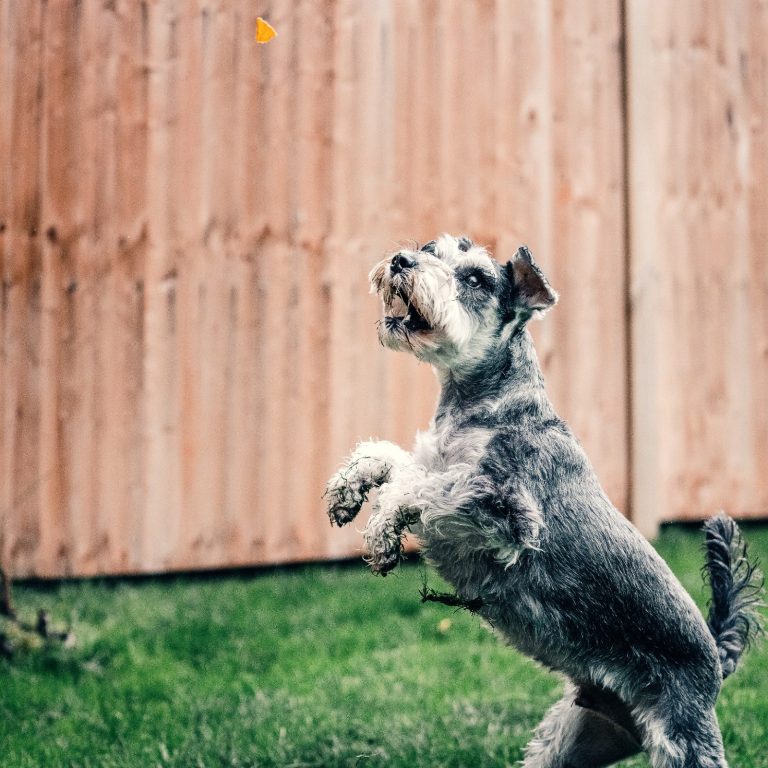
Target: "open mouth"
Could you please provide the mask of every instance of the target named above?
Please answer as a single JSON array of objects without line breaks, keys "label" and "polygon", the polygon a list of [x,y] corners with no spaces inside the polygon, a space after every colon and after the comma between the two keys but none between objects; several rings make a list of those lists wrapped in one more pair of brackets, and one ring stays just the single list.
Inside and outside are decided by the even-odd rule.
[{"label": "open mouth", "polygon": [[412,303],[398,290],[389,301],[385,301],[384,307],[385,311],[385,323],[391,328],[401,325],[409,331],[414,332],[431,330],[431,326]]}]

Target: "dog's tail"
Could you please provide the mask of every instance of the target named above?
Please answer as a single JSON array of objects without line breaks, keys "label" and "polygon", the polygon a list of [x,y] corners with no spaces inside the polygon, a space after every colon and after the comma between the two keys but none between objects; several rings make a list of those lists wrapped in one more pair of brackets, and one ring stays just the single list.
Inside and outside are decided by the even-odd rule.
[{"label": "dog's tail", "polygon": [[755,636],[762,631],[755,608],[760,605],[764,579],[755,560],[750,561],[745,540],[734,520],[722,513],[707,521],[704,526],[706,537],[706,562],[704,569],[712,591],[712,597],[709,605],[708,626],[715,640],[719,653],[723,679],[734,671],[741,656]]}]

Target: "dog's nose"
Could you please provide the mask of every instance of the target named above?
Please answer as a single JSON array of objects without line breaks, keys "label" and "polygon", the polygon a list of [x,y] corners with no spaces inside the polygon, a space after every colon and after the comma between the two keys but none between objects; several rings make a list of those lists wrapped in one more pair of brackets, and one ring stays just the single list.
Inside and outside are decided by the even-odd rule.
[{"label": "dog's nose", "polygon": [[415,260],[404,253],[396,253],[391,260],[391,273],[398,273],[415,266],[416,262]]}]

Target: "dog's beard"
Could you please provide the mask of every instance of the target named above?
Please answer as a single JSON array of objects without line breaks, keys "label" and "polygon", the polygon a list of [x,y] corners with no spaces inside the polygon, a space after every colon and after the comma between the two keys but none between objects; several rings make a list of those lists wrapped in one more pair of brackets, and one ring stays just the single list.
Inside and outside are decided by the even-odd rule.
[{"label": "dog's beard", "polygon": [[423,275],[415,270],[411,270],[391,275],[388,258],[376,265],[370,276],[372,290],[379,294],[383,305],[383,318],[379,321],[378,330],[379,339],[384,346],[397,350],[409,351],[419,357],[438,346],[441,334],[434,315],[434,302],[425,289]]},{"label": "dog's beard", "polygon": [[382,301],[384,317],[378,323],[378,333],[381,343],[388,348],[410,352],[420,359],[434,363],[439,363],[456,355],[458,343],[467,335],[468,321],[458,303],[452,273],[441,265],[428,269],[417,269],[391,274],[389,260],[385,259],[374,268],[370,275],[371,289],[378,293]]},{"label": "dog's beard", "polygon": [[403,288],[389,291],[382,298],[384,309],[384,316],[380,321],[378,327],[379,338],[383,345],[393,349],[409,351],[419,357],[424,357],[427,352],[437,350],[442,335],[439,329],[431,324],[425,309],[420,309],[421,305],[417,294],[412,294]]}]

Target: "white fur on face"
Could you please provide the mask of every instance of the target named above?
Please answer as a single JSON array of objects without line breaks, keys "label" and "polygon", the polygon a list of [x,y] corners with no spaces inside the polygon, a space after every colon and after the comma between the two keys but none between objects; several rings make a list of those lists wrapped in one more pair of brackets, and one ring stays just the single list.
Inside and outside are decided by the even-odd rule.
[{"label": "white fur on face", "polygon": [[392,256],[388,256],[377,264],[369,275],[372,290],[381,296],[384,308],[384,317],[379,324],[379,338],[383,345],[396,350],[410,351],[419,358],[441,367],[455,368],[482,359],[499,329],[494,320],[498,307],[495,296],[488,300],[481,314],[469,312],[460,299],[456,270],[469,267],[481,270],[492,280],[498,279],[498,265],[483,247],[473,245],[466,251],[461,250],[459,238],[443,235],[436,241],[434,254],[424,251],[401,250],[396,252],[407,256],[416,262],[415,268],[393,273],[391,267]]}]

